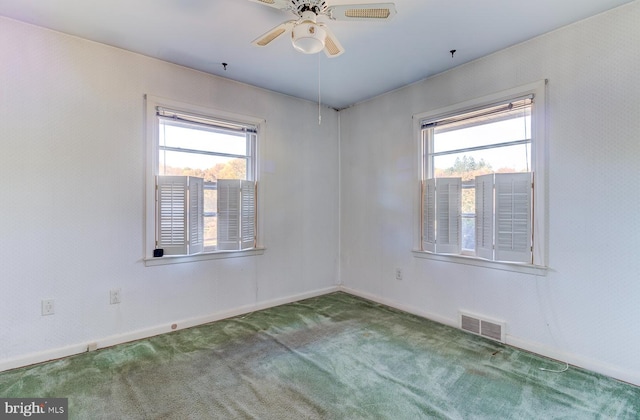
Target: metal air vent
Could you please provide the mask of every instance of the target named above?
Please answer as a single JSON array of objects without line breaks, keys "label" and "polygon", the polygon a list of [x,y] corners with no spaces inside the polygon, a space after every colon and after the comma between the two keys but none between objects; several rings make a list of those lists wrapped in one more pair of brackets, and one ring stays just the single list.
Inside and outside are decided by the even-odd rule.
[{"label": "metal air vent", "polygon": [[474,315],[464,312],[460,312],[460,328],[465,331],[505,343],[505,331],[506,323],[504,322],[494,321],[480,316]]}]

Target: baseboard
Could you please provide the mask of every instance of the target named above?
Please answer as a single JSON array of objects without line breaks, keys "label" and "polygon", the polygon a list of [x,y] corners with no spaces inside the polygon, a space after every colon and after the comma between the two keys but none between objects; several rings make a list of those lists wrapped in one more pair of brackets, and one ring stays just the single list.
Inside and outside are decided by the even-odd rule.
[{"label": "baseboard", "polygon": [[[457,319],[446,318],[400,302],[380,297],[376,295],[338,285],[326,288],[243,306],[229,310],[218,312],[200,317],[196,317],[139,330],[44,351],[32,353],[27,355],[0,361],[0,372],[66,357],[86,352],[90,343],[98,349],[147,338],[182,329],[188,328],[252,312],[323,295],[337,291],[341,291],[449,326],[458,328]],[[572,354],[548,347],[507,334],[506,344],[517,348],[605,375],[640,387],[640,373],[636,372],[623,370],[618,367],[578,355]]]},{"label": "baseboard", "polygon": [[446,325],[458,328],[457,319],[452,319],[440,316],[409,305],[392,300],[384,298],[371,294],[342,286],[341,285],[340,290],[347,293],[384,305],[434,321]]},{"label": "baseboard", "polygon": [[[537,343],[513,336],[507,335],[506,343],[511,346],[555,360],[564,363],[591,371],[625,382],[638,386],[640,386],[640,372],[635,372],[621,369],[613,365],[582,356],[541,345]],[[550,369],[556,369],[556,367],[551,366]]]},{"label": "baseboard", "polygon": [[339,286],[332,286],[303,293],[242,306],[229,310],[218,312],[204,316],[191,318],[116,335],[105,337],[67,346],[29,354],[10,359],[0,361],[0,372],[13,369],[71,356],[86,352],[91,344],[95,350],[146,338],[166,333],[196,326],[281,305],[319,296],[341,290]]},{"label": "baseboard", "polygon": [[[505,339],[507,345],[548,358],[565,363],[591,371],[625,382],[638,386],[640,386],[640,372],[635,372],[623,370],[618,367],[604,363],[578,355],[561,351],[557,349],[550,348],[537,343],[525,340],[515,336],[507,335]],[[340,285],[340,290],[353,295],[400,310],[446,325],[459,329],[458,319],[450,319],[395,301],[346,287]],[[549,369],[557,369],[550,365]]]}]

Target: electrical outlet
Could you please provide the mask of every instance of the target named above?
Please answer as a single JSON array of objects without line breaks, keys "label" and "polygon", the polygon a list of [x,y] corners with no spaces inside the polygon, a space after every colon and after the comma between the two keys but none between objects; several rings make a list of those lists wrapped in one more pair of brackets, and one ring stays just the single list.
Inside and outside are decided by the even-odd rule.
[{"label": "electrical outlet", "polygon": [[112,289],[110,292],[110,304],[117,304],[121,303],[121,289]]},{"label": "electrical outlet", "polygon": [[402,270],[401,268],[396,268],[396,272],[395,276],[397,280],[401,280],[403,279],[403,275]]},{"label": "electrical outlet", "polygon": [[55,314],[55,301],[52,299],[41,300],[41,312],[42,316],[51,315]]}]

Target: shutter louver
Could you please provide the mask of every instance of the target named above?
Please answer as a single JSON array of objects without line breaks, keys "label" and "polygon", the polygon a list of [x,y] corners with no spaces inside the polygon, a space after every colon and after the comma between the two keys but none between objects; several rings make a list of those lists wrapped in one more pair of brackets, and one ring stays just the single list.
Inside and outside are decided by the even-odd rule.
[{"label": "shutter louver", "polygon": [[436,219],[436,252],[441,253],[461,253],[461,203],[462,183],[461,178],[436,178],[436,207],[435,211]]},{"label": "shutter louver", "polygon": [[[203,244],[203,179],[185,176],[157,176],[157,206],[158,228],[156,236],[157,248],[163,249],[165,255],[183,255],[201,252]],[[192,240],[196,242],[190,246]]]},{"label": "shutter louver", "polygon": [[489,174],[475,177],[475,226],[476,230],[475,235],[475,244],[476,256],[491,260],[493,259],[493,238],[494,230],[493,226],[494,202],[493,198],[494,180],[494,174]]},{"label": "shutter louver", "polygon": [[247,249],[254,248],[256,235],[255,229],[256,203],[256,187],[255,182],[243,180],[241,183],[241,232],[240,249]]},{"label": "shutter louver", "polygon": [[157,176],[157,209],[158,215],[157,248],[162,248],[165,255],[182,255],[187,253],[187,211],[186,207],[187,185],[187,177],[181,176]]},{"label": "shutter louver", "polygon": [[435,252],[435,245],[436,241],[435,232],[435,200],[436,186],[435,179],[428,179],[423,182],[423,203],[422,208],[423,212],[422,237],[422,247],[424,251]]},{"label": "shutter louver", "polygon": [[239,247],[239,236],[240,216],[239,212],[240,206],[240,187],[239,180],[227,180],[219,179],[217,182],[217,215],[218,219],[217,236],[217,246],[219,250],[237,250]]},{"label": "shutter louver", "polygon": [[255,214],[256,209],[255,182],[243,180],[224,180],[220,179],[217,181],[218,197],[218,250],[236,250],[247,249],[255,247]]},{"label": "shutter louver", "polygon": [[528,263],[532,263],[531,207],[532,203],[532,173],[513,173],[495,174],[495,255],[495,260]]},{"label": "shutter louver", "polygon": [[193,254],[202,252],[204,248],[204,180],[201,178],[189,177],[189,239],[188,243],[189,245],[188,254]]}]

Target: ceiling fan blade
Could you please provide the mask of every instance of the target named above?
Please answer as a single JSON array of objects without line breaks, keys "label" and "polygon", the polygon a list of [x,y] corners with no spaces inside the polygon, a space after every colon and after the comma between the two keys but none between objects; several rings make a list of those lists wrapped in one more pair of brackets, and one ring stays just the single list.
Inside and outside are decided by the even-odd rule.
[{"label": "ceiling fan blade", "polygon": [[325,46],[324,51],[328,58],[334,58],[346,52],[331,30],[325,25],[321,25],[326,32],[325,41]]},{"label": "ceiling fan blade", "polygon": [[275,39],[284,34],[290,31],[295,26],[296,20],[291,20],[283,23],[275,27],[257,38],[251,42],[254,45],[262,47],[266,46]]},{"label": "ceiling fan blade", "polygon": [[333,20],[346,20],[369,21],[377,21],[390,19],[396,14],[395,3],[372,3],[370,4],[350,4],[330,6],[327,9],[325,13]]},{"label": "ceiling fan blade", "polygon": [[290,1],[286,0],[248,0],[250,1],[268,6],[279,9],[285,9],[289,8]]}]

